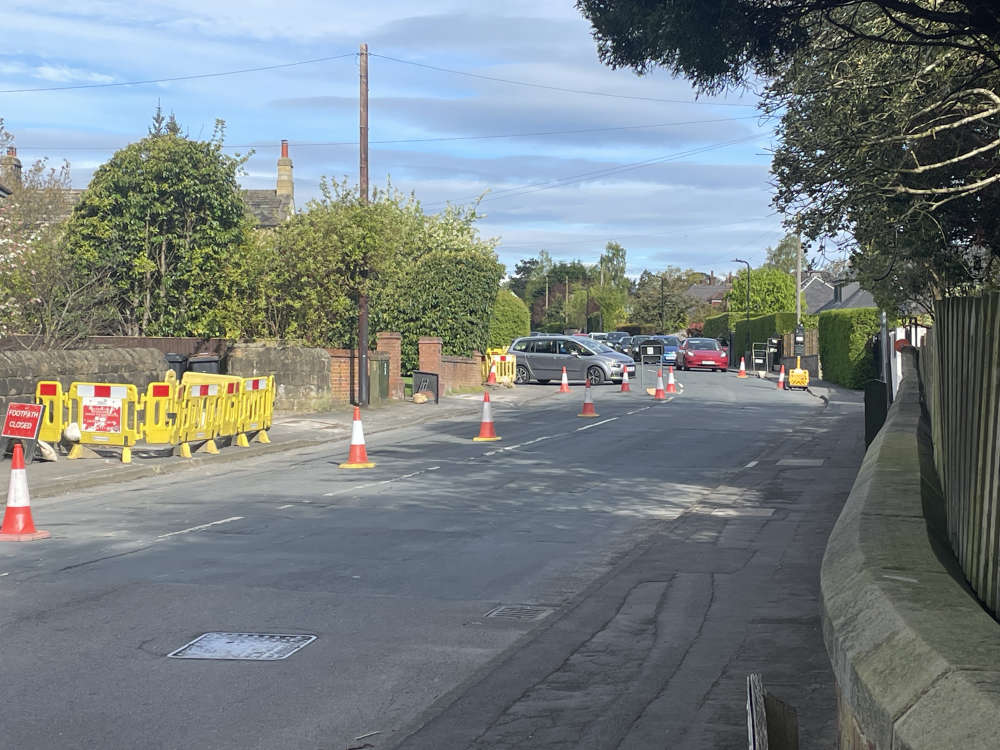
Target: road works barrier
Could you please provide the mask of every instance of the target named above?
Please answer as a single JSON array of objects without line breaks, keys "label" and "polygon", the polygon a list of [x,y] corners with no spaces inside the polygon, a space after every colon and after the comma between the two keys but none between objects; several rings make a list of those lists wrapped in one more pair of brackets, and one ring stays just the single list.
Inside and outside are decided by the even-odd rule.
[{"label": "road works barrier", "polygon": [[516,356],[505,349],[491,348],[487,352],[482,361],[482,376],[483,382],[487,381],[491,368],[495,365],[497,382],[501,384],[513,384],[516,376]]},{"label": "road works barrier", "polygon": [[248,378],[200,373],[186,373],[180,383],[170,370],[162,381],[150,383],[141,397],[134,384],[73,383],[65,394],[59,381],[40,381],[36,387],[36,402],[47,406],[40,439],[58,443],[69,423],[79,425],[80,440],[70,451],[69,458],[81,458],[85,447],[121,446],[122,463],[131,462],[132,448],[141,441],[154,445],[173,445],[184,458],[199,450],[217,454],[220,443],[248,447],[252,440],[269,443],[267,432],[272,423],[276,387],[273,376]]}]

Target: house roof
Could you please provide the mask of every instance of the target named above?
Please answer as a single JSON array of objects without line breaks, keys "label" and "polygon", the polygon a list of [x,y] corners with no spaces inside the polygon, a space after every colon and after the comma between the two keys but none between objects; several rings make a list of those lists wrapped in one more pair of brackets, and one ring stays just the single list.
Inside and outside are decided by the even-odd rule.
[{"label": "house roof", "polygon": [[276,227],[292,215],[294,211],[291,195],[278,195],[276,190],[255,189],[242,191],[244,199],[261,227],[268,228]]},{"label": "house roof", "polygon": [[839,300],[835,298],[820,308],[815,312],[820,312],[837,309],[858,308],[878,308],[871,293],[861,288],[859,282],[851,281],[838,284],[840,288],[840,296]]},{"label": "house roof", "polygon": [[731,288],[731,284],[720,283],[716,284],[695,284],[688,288],[686,294],[690,297],[706,302],[718,299],[722,299]]},{"label": "house roof", "polygon": [[804,296],[805,302],[805,312],[809,314],[814,314],[825,305],[833,300],[834,296],[834,286],[830,284],[818,276],[811,276],[802,286],[800,290]]}]

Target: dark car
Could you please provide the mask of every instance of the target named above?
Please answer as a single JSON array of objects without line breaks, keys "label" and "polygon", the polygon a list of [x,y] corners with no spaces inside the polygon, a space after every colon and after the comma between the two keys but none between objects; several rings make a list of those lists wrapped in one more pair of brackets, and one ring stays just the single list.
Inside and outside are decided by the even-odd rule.
[{"label": "dark car", "polygon": [[661,364],[668,365],[676,365],[678,352],[682,342],[678,336],[670,335],[657,335],[650,337],[663,344],[663,352],[661,360]]},{"label": "dark car", "polygon": [[706,338],[687,338],[677,353],[677,365],[680,370],[688,370],[699,367],[710,368],[714,371],[719,370],[726,371],[728,364],[728,356],[726,352],[716,339]]}]

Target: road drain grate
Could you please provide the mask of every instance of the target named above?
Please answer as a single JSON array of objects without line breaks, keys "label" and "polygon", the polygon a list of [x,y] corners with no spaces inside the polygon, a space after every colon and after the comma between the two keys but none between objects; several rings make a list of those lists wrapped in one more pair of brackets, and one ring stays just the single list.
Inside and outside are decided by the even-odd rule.
[{"label": "road drain grate", "polygon": [[284,659],[315,640],[316,635],[253,633],[207,632],[167,656],[171,658],[195,659],[244,660],[279,660]]},{"label": "road drain grate", "polygon": [[553,610],[548,607],[533,605],[502,605],[487,613],[484,617],[504,619],[527,622],[540,620],[549,615]]}]

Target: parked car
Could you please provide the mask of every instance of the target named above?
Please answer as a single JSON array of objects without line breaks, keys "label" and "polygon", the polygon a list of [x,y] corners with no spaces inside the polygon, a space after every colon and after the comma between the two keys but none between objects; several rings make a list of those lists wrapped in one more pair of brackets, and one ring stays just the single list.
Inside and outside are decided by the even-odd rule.
[{"label": "parked car", "polygon": [[613,348],[621,352],[621,342],[625,339],[631,338],[627,332],[621,331],[614,331],[606,334],[606,343]]},{"label": "parked car", "polygon": [[651,337],[663,343],[663,353],[661,359],[661,364],[666,365],[675,365],[677,361],[677,355],[682,342],[678,336],[674,335],[658,335]]},{"label": "parked car", "polygon": [[589,380],[593,386],[607,381],[621,380],[626,370],[631,378],[635,373],[635,364],[631,358],[614,350],[602,343],[586,337],[552,335],[521,337],[512,343],[509,350],[517,357],[515,383],[524,383],[535,380],[542,384],[561,378],[562,367],[566,368],[568,380]]},{"label": "parked car", "polygon": [[726,371],[728,364],[728,354],[716,339],[706,338],[687,338],[679,350],[677,356],[677,368],[684,370],[689,370],[696,367],[710,368],[714,371],[719,370]]}]

